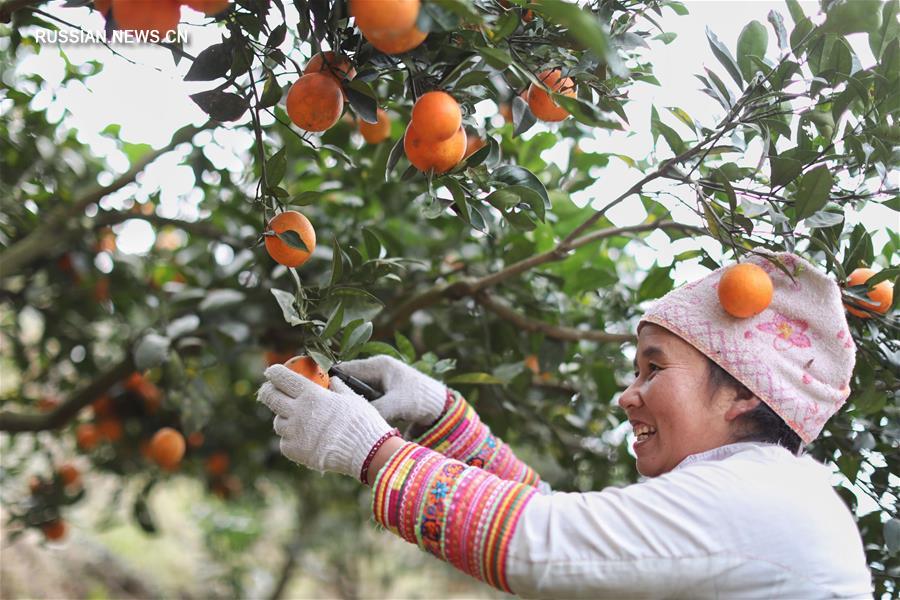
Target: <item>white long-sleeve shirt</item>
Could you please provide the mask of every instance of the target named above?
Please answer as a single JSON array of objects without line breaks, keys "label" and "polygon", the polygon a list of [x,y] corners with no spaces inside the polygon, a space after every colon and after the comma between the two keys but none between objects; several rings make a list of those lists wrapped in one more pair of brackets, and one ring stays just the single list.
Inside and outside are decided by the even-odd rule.
[{"label": "white long-sleeve shirt", "polygon": [[622,488],[609,488],[593,493],[557,493],[535,496],[524,510],[510,544],[506,566],[511,590],[524,597],[545,598],[871,598],[871,580],[859,534],[849,510],[832,488],[829,471],[810,457],[797,457],[779,446],[740,442],[688,457],[666,475]]}]

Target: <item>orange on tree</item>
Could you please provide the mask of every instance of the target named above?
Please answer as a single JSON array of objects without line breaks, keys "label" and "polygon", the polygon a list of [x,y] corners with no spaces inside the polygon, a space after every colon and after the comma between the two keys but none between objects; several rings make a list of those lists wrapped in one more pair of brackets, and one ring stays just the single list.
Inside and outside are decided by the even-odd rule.
[{"label": "orange on tree", "polygon": [[282,364],[284,363],[297,354],[291,351],[283,351],[267,350],[264,354],[264,359],[266,366],[270,366],[274,364]]},{"label": "orange on tree", "polygon": [[57,541],[65,537],[67,529],[66,522],[58,518],[42,524],[41,529],[46,539],[50,541]]},{"label": "orange on tree", "polygon": [[391,131],[391,122],[390,118],[384,110],[379,108],[377,111],[377,123],[370,123],[360,120],[358,127],[365,141],[369,144],[377,144],[389,138]]},{"label": "orange on tree", "polygon": [[77,445],[82,449],[88,451],[94,448],[99,444],[101,437],[99,432],[96,426],[90,423],[82,423],[77,426],[75,432]]},{"label": "orange on tree", "polygon": [[524,363],[527,368],[536,375],[540,373],[539,363],[538,358],[534,353],[529,355],[524,358]]},{"label": "orange on tree", "polygon": [[397,36],[413,28],[417,21],[422,0],[350,0],[350,13],[355,19],[356,25],[368,39],[370,34],[377,36]]},{"label": "orange on tree", "polygon": [[159,388],[142,374],[138,372],[134,372],[126,380],[124,385],[127,390],[136,394],[140,397],[145,410],[149,414],[155,414],[161,405],[162,393]]},{"label": "orange on tree", "polygon": [[330,377],[311,357],[304,355],[291,358],[283,365],[319,385],[327,389],[330,384]]},{"label": "orange on tree", "polygon": [[[273,260],[284,266],[295,268],[301,266],[308,260],[316,245],[316,236],[314,228],[308,219],[302,214],[296,211],[285,211],[272,218],[268,223],[265,238],[266,249]],[[285,234],[285,232],[292,232],[297,235],[306,247],[307,251],[291,245],[286,241],[274,234]]]},{"label": "orange on tree", "polygon": [[773,295],[773,285],[771,279],[764,269],[753,263],[741,263],[726,269],[719,282],[717,289],[719,301],[725,311],[736,318],[746,318],[758,314],[767,308],[771,302]]},{"label": "orange on tree", "polygon": [[458,103],[450,94],[440,91],[433,91],[423,94],[416,102],[412,110],[411,122],[422,139],[429,141],[443,141],[454,135],[460,127],[462,120],[462,114]]},{"label": "orange on tree", "polygon": [[466,147],[466,134],[461,126],[455,134],[446,140],[434,142],[423,139],[410,122],[407,128],[404,140],[404,149],[407,157],[414,166],[421,171],[427,171],[432,168],[435,173],[443,173],[450,170],[462,160]]},{"label": "orange on tree", "polygon": [[123,432],[123,426],[121,421],[114,417],[106,417],[97,422],[96,428],[100,438],[113,443],[118,441],[122,438]]},{"label": "orange on tree", "polygon": [[[873,302],[857,301],[858,305],[877,313],[884,314],[889,310],[893,303],[893,282],[886,280],[878,283],[867,292],[868,297]],[[847,282],[847,286],[852,286],[865,285],[868,280],[877,273],[872,268],[857,268],[849,276]],[[845,303],[846,310],[850,313],[861,318],[871,318],[871,314]]]},{"label": "orange on tree", "polygon": [[501,102],[498,106],[498,112],[504,120],[504,121],[508,123],[512,123],[513,121],[512,111],[511,104],[507,102]]},{"label": "orange on tree", "polygon": [[329,74],[318,72],[314,72],[303,75],[291,86],[286,99],[286,110],[292,122],[306,131],[315,132],[322,132],[332,127],[339,119],[343,110],[343,92],[335,77]]},{"label": "orange on tree", "polygon": [[339,55],[332,51],[325,51],[314,55],[304,69],[302,74],[316,73],[320,72],[332,76],[338,83],[345,79],[353,79],[357,72],[345,55]]},{"label": "orange on tree", "polygon": [[[542,87],[533,83],[528,87],[527,100],[530,108],[535,117],[543,121],[552,122],[562,121],[569,116],[569,112],[555,103],[549,93]],[[559,68],[539,73],[538,78],[548,88],[557,93],[570,97],[575,97],[576,92],[573,80],[567,77],[563,77]]]},{"label": "orange on tree", "polygon": [[58,468],[57,473],[60,479],[63,483],[65,487],[78,487],[80,484],[80,472],[72,463],[65,463]]},{"label": "orange on tree", "polygon": [[94,0],[93,6],[95,10],[96,10],[105,16],[109,11],[111,7],[112,0]]},{"label": "orange on tree", "polygon": [[112,400],[106,393],[99,398],[91,403],[92,410],[95,417],[107,417],[114,414],[114,408]]},{"label": "orange on tree", "polygon": [[413,27],[395,35],[382,35],[363,32],[366,38],[373,47],[386,54],[394,55],[403,53],[418,47],[427,37],[428,33],[420,31],[417,27]]},{"label": "orange on tree", "polygon": [[205,440],[204,434],[200,431],[194,431],[188,435],[187,440],[187,444],[192,448],[198,448],[204,444]]},{"label": "orange on tree", "polygon": [[224,452],[216,452],[208,457],[205,466],[207,473],[215,478],[225,474],[228,470],[230,465],[230,460],[228,455]]},{"label": "orange on tree", "polygon": [[119,29],[153,33],[162,36],[171,31],[176,29],[180,18],[181,0],[112,0],[112,15]]},{"label": "orange on tree", "polygon": [[150,441],[149,452],[152,459],[162,468],[170,471],[176,469],[180,463],[184,455],[186,447],[185,440],[182,434],[176,430],[170,427],[164,427],[156,432]]},{"label": "orange on tree", "polygon": [[475,133],[473,132],[466,131],[466,147],[464,157],[468,157],[487,145],[487,142]]},{"label": "orange on tree", "polygon": [[203,13],[208,16],[212,16],[217,15],[225,11],[230,5],[230,0],[180,0],[183,4],[195,10]]}]

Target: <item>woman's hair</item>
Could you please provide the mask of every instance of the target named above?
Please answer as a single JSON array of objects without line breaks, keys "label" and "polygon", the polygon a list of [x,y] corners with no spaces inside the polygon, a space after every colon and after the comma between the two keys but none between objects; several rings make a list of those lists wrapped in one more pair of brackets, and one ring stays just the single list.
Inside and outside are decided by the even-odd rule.
[{"label": "woman's hair", "polygon": [[[799,454],[802,447],[802,440],[765,402],[761,401],[755,408],[745,413],[738,418],[737,423],[741,430],[741,434],[737,441],[755,441],[780,445],[794,454]],[[727,387],[736,391],[738,399],[746,399],[755,396],[752,392],[719,365],[707,357],[709,384],[714,390]]]}]

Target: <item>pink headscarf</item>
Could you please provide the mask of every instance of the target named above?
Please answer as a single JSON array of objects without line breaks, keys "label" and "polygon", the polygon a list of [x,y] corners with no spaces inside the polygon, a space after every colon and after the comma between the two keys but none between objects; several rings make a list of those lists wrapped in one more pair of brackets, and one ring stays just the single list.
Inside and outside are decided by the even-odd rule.
[{"label": "pink headscarf", "polygon": [[770,407],[808,444],[818,436],[827,420],[843,405],[850,392],[849,385],[855,362],[856,347],[849,330],[838,285],[817,268],[798,256],[787,252],[770,255],[781,262],[793,276],[794,280],[765,258],[756,255],[746,261],[758,265],[767,271],[773,282],[774,293],[771,305],[758,315],[744,319],[731,316],[720,305],[716,288],[726,268],[721,268],[699,280],[672,291],[656,302],[644,315],[638,328],[645,323],[654,323],[681,337],[727,371]]}]

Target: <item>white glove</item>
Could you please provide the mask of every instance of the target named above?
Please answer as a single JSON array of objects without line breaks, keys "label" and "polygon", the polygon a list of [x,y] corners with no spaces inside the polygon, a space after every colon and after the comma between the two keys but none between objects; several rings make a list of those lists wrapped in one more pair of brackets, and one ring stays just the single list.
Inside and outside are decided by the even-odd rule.
[{"label": "white glove", "polygon": [[386,420],[400,419],[419,425],[428,425],[440,418],[445,405],[447,389],[444,384],[431,378],[412,367],[388,355],[380,355],[368,358],[343,362],[336,366],[342,371],[382,390],[384,395],[371,403]]},{"label": "white glove", "polygon": [[264,372],[269,381],[258,390],[258,400],[275,412],[274,431],[281,438],[280,447],[282,454],[293,461],[319,471],[333,471],[359,479],[363,464],[375,443],[393,429],[365,399],[357,395],[336,377],[331,378],[331,391],[301,376],[280,364],[275,364]]}]

